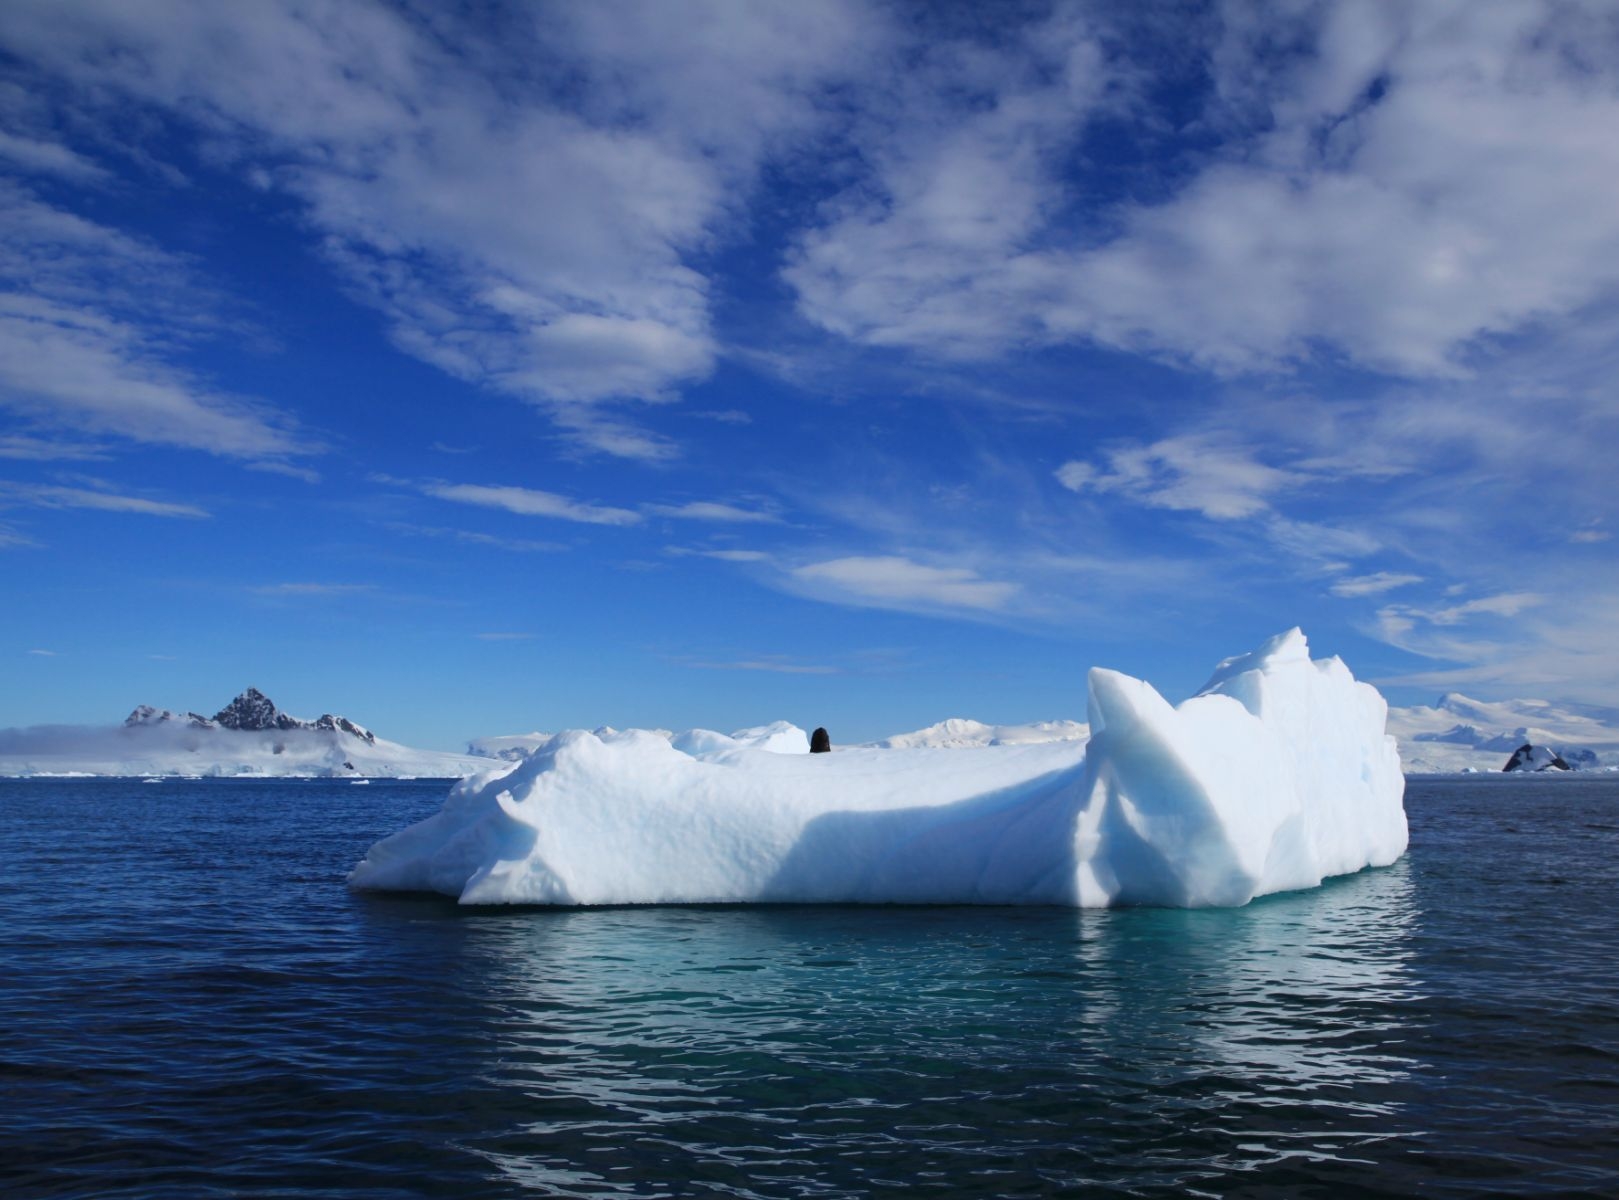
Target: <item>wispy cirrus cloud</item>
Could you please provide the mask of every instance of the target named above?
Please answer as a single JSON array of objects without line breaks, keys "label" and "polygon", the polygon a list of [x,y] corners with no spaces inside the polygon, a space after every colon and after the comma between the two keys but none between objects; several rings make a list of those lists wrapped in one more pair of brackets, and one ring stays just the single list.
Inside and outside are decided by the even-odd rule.
[{"label": "wispy cirrus cloud", "polygon": [[510,538],[477,531],[437,526],[425,526],[402,522],[385,522],[384,526],[392,531],[409,536],[455,541],[465,544],[521,553],[555,553],[570,549],[565,543],[531,539]]},{"label": "wispy cirrus cloud", "polygon": [[163,517],[201,519],[212,515],[207,511],[194,505],[159,500],[82,487],[12,483],[0,482],[0,502],[9,501],[47,509],[83,509]]},{"label": "wispy cirrus cloud", "polygon": [[256,596],[272,599],[333,598],[360,595],[377,592],[377,585],[366,583],[343,583],[304,581],[294,581],[251,586],[246,590]]},{"label": "wispy cirrus cloud", "polygon": [[646,505],[646,511],[654,515],[676,519],[734,524],[757,523],[780,523],[781,518],[775,513],[760,509],[749,509],[726,503],[702,501],[695,501],[677,505],[665,504]]},{"label": "wispy cirrus cloud", "polygon": [[99,461],[111,457],[106,447],[98,444],[85,443],[69,437],[43,437],[32,435],[8,435],[0,438],[0,458],[34,461]]},{"label": "wispy cirrus cloud", "polygon": [[1005,607],[1019,591],[1018,583],[983,578],[972,568],[952,566],[933,566],[896,555],[854,556],[809,563],[791,569],[788,574],[794,582],[811,588],[824,597],[847,603],[908,609],[996,611]]},{"label": "wispy cirrus cloud", "polygon": [[1418,622],[1439,626],[1456,626],[1475,616],[1515,617],[1529,609],[1544,605],[1549,597],[1541,593],[1525,592],[1511,592],[1476,598],[1458,604],[1432,608],[1423,608],[1407,605],[1392,605],[1379,610],[1379,617],[1387,629],[1404,631],[1415,627]]},{"label": "wispy cirrus cloud", "polygon": [[554,492],[515,486],[437,483],[424,483],[419,488],[427,495],[451,502],[499,509],[525,516],[538,516],[589,524],[616,526],[636,525],[644,519],[638,511],[581,502]]},{"label": "wispy cirrus cloud", "polygon": [[773,556],[767,552],[753,549],[731,548],[720,548],[718,549],[703,549],[684,552],[724,562],[739,563],[761,563],[771,561]]},{"label": "wispy cirrus cloud", "polygon": [[1598,570],[1594,588],[1567,586],[1568,581],[1588,572],[1578,569],[1540,582],[1557,585],[1535,593],[1495,593],[1432,608],[1389,605],[1378,611],[1376,624],[1368,630],[1424,660],[1421,666],[1380,678],[1377,683],[1513,696],[1539,696],[1611,705],[1613,673],[1619,666],[1619,615],[1609,599],[1618,580],[1611,566]]},{"label": "wispy cirrus cloud", "polygon": [[1301,485],[1307,477],[1296,471],[1275,467],[1259,461],[1252,448],[1225,437],[1207,433],[1178,435],[1144,445],[1121,445],[1104,451],[1101,465],[1085,460],[1070,460],[1056,470],[1057,481],[1073,492],[1117,493],[1152,507],[1198,512],[1213,519],[1235,519],[1253,516],[1268,509],[1273,495]]},{"label": "wispy cirrus cloud", "polygon": [[183,448],[274,465],[312,452],[318,447],[297,432],[291,421],[263,403],[219,390],[183,363],[191,345],[227,329],[218,314],[229,305],[194,281],[188,263],[148,242],[54,207],[16,184],[0,183],[0,217],[9,231],[0,248],[0,406],[51,435],[14,434],[7,457],[100,457],[80,440],[84,435]]},{"label": "wispy cirrus cloud", "polygon": [[28,548],[37,547],[38,543],[11,525],[0,523],[0,549],[15,548]]},{"label": "wispy cirrus cloud", "polygon": [[0,129],[0,158],[27,173],[60,177],[78,183],[99,183],[110,177],[106,169],[68,147],[57,142],[41,138],[33,138]]},{"label": "wispy cirrus cloud", "polygon": [[731,661],[694,661],[683,664],[694,669],[762,672],[792,675],[834,675],[843,673],[840,668],[822,664],[805,664],[777,658],[760,658]]},{"label": "wispy cirrus cloud", "polygon": [[[809,6],[695,4],[516,7],[487,29],[446,12],[429,24],[382,3],[316,6],[266,0],[251,11],[184,4],[63,8],[24,0],[0,12],[0,37],[18,56],[78,85],[80,103],[137,104],[183,119],[261,186],[295,198],[333,265],[388,321],[396,345],[455,376],[538,403],[581,445],[624,458],[668,458],[676,448],[606,404],[671,399],[678,385],[707,376],[716,360],[709,279],[692,265],[731,219],[771,148],[797,141],[821,119],[815,98],[880,53],[888,18],[864,5],[840,0]],[[727,80],[725,103],[715,101],[714,78]]]},{"label": "wispy cirrus cloud", "polygon": [[1335,596],[1354,598],[1381,594],[1396,589],[1423,582],[1423,576],[1393,572],[1377,572],[1368,575],[1338,579],[1330,585],[1329,590]]}]

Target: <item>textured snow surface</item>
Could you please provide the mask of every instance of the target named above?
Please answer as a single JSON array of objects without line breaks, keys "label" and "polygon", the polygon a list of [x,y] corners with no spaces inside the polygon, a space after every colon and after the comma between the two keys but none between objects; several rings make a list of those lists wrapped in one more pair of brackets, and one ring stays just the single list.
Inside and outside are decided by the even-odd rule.
[{"label": "textured snow surface", "polygon": [[587,904],[757,902],[1231,905],[1399,858],[1407,843],[1402,773],[1381,697],[1336,659],[1312,663],[1303,634],[1295,629],[1221,665],[1206,690],[1176,708],[1144,682],[1105,669],[1090,672],[1090,739],[962,748],[858,748],[811,756],[803,732],[783,723],[737,734],[566,731],[541,743],[526,759],[457,784],[440,813],[374,845],[349,878],[358,888],[438,891],[471,903]]}]

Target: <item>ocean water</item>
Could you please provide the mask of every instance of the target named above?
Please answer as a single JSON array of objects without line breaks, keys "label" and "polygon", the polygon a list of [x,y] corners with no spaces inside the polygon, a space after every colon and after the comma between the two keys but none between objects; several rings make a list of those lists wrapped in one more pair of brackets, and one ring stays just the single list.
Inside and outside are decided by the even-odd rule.
[{"label": "ocean water", "polygon": [[1210,1196],[1619,1195],[1619,779],[1509,777],[1410,781],[1411,852],[1400,863],[1231,911],[908,908],[459,909],[447,900],[350,894],[343,876],[373,840],[437,809],[441,782],[0,781],[0,1193],[8,1197],[869,1196],[1205,1195]]}]

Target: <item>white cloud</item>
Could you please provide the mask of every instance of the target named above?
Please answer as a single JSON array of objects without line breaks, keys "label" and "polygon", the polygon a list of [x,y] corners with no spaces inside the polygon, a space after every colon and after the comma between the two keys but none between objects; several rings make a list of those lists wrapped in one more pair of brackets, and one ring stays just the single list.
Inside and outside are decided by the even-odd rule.
[{"label": "white cloud", "polygon": [[1080,460],[1066,462],[1055,473],[1060,484],[1075,492],[1118,493],[1152,507],[1197,512],[1217,520],[1249,517],[1268,510],[1270,495],[1301,484],[1306,477],[1297,472],[1269,466],[1257,460],[1250,448],[1213,434],[1186,434],[1159,440],[1151,444],[1118,446],[1104,451],[1105,468]]},{"label": "white cloud", "polygon": [[9,548],[27,548],[36,547],[38,544],[15,528],[0,522],[0,549]]},{"label": "white cloud", "polygon": [[[312,451],[287,421],[261,404],[220,392],[176,362],[192,342],[222,331],[219,314],[225,303],[193,282],[186,263],[145,242],[54,208],[17,187],[0,183],[0,215],[8,234],[0,244],[0,406],[51,431],[185,447],[224,456],[272,463]],[[67,439],[20,435],[0,449],[6,457],[97,457],[97,449]]]},{"label": "white cloud", "polygon": [[205,510],[193,505],[153,500],[105,491],[65,486],[0,483],[0,500],[7,499],[41,508],[60,509],[85,509],[174,518],[206,518],[211,515]]},{"label": "white cloud", "polygon": [[[1425,657],[1463,660],[1477,658],[1484,646],[1478,639],[1448,631],[1454,627],[1471,625],[1475,617],[1513,618],[1547,603],[1549,596],[1540,593],[1514,592],[1496,594],[1438,608],[1428,608],[1403,604],[1391,604],[1377,610],[1374,635],[1394,646]],[[1519,640],[1526,646],[1533,639],[1525,637]]]},{"label": "white cloud", "polygon": [[684,665],[697,669],[752,671],[796,675],[833,675],[842,673],[838,668],[825,665],[795,663],[784,659],[755,659],[723,662],[691,662]]},{"label": "white cloud", "polygon": [[1016,583],[982,579],[975,570],[961,567],[935,567],[898,556],[853,556],[802,565],[789,572],[800,583],[829,588],[833,597],[881,606],[966,609],[989,611],[1003,609],[1019,590]]},{"label": "white cloud", "polygon": [[1579,544],[1598,544],[1610,540],[1612,535],[1609,531],[1598,529],[1584,529],[1575,531],[1569,535],[1569,541]]},{"label": "white cloud", "polygon": [[1537,593],[1518,592],[1500,594],[1468,601],[1461,604],[1418,614],[1435,624],[1444,625],[1458,624],[1468,617],[1481,614],[1510,617],[1515,616],[1527,609],[1544,604],[1547,596]]},{"label": "white cloud", "polygon": [[57,652],[46,649],[31,649],[26,652],[30,656],[49,657],[57,657]]},{"label": "white cloud", "polygon": [[664,553],[672,557],[703,557],[725,562],[742,563],[754,563],[771,561],[772,555],[764,551],[734,548],[702,549],[677,546],[665,546]]},{"label": "white cloud", "polygon": [[0,37],[18,56],[79,85],[80,96],[153,105],[194,124],[223,162],[236,161],[253,180],[296,196],[334,264],[388,318],[396,344],[451,374],[544,404],[576,441],[607,454],[668,458],[672,446],[598,410],[610,399],[660,400],[713,369],[709,280],[691,265],[734,214],[768,150],[800,137],[820,118],[813,98],[874,51],[878,19],[858,4],[776,5],[611,3],[515,8],[495,16],[493,36],[442,10],[431,17],[366,3],[308,5],[277,0],[247,5],[81,3],[69,6],[19,0],[0,9]]},{"label": "white cloud", "polygon": [[881,81],[867,80],[866,110],[852,134],[860,159],[870,170],[826,209],[827,223],[802,234],[784,272],[806,317],[839,335],[874,345],[918,347],[949,357],[986,357],[1016,345],[1031,333],[1027,256],[1067,201],[1060,180],[1063,165],[1116,77],[1096,32],[1073,6],[1061,6],[1038,24],[1012,29],[996,44],[928,37],[902,71]]},{"label": "white cloud", "polygon": [[752,415],[744,411],[735,409],[720,410],[692,411],[685,414],[691,417],[728,425],[750,425],[753,421]]},{"label": "white cloud", "polygon": [[1363,530],[1319,522],[1295,520],[1272,514],[1263,524],[1263,533],[1274,549],[1293,559],[1308,563],[1320,570],[1343,570],[1343,564],[1334,560],[1341,558],[1363,558],[1382,549],[1379,539]]},{"label": "white cloud", "polygon": [[805,233],[786,272],[806,316],[833,332],[868,344],[906,346],[944,355],[992,356],[1023,346],[1087,340],[1230,371],[1277,368],[1327,352],[1379,369],[1419,375],[1459,374],[1482,339],[1573,312],[1619,288],[1619,207],[1594,202],[1619,180],[1619,40],[1602,4],[1547,3],[1388,5],[1225,5],[1206,124],[1228,140],[1196,169],[1164,180],[1167,198],[1127,199],[1102,216],[1086,209],[1083,175],[1063,174],[1056,151],[1075,143],[1099,108],[1084,99],[1106,75],[1082,26],[1068,39],[1068,61],[1031,80],[1004,66],[964,84],[960,66],[933,77],[924,69],[893,120],[855,129],[868,173],[851,186],[820,228]]},{"label": "white cloud", "polygon": [[1343,578],[1334,582],[1329,589],[1333,595],[1350,598],[1381,594],[1388,591],[1422,582],[1423,576],[1383,571],[1363,576]]},{"label": "white cloud", "polygon": [[450,540],[502,550],[524,553],[552,553],[566,551],[569,546],[558,542],[503,537],[476,531],[442,527],[417,525],[399,522],[386,522],[386,528],[405,535]]},{"label": "white cloud", "polygon": [[104,447],[80,442],[65,438],[45,438],[27,435],[0,436],[0,458],[40,461],[90,461],[103,460],[110,457]]},{"label": "white cloud", "polygon": [[[1619,666],[1619,612],[1611,603],[1612,572],[1608,572],[1598,588],[1587,591],[1569,588],[1546,594],[1538,603],[1519,606],[1521,597],[1493,607],[1515,610],[1483,623],[1491,632],[1481,635],[1456,625],[1431,627],[1395,613],[1396,645],[1434,661],[1422,669],[1377,680],[1379,684],[1458,690],[1489,696],[1533,696],[1611,705],[1615,668]],[[1474,615],[1489,615],[1486,609],[1474,608]]]},{"label": "white cloud", "polygon": [[556,493],[514,486],[496,486],[465,484],[428,483],[421,485],[421,490],[428,495],[453,502],[496,508],[525,516],[541,516],[583,523],[620,526],[637,524],[642,520],[641,514],[632,510],[582,503]]},{"label": "white cloud", "polygon": [[28,172],[57,176],[81,183],[92,183],[107,178],[107,172],[92,161],[60,144],[21,136],[0,129],[0,158],[6,159]]},{"label": "white cloud", "polygon": [[773,513],[752,509],[746,509],[724,503],[699,501],[678,505],[655,504],[646,506],[646,511],[663,517],[721,523],[779,523],[780,518]]}]

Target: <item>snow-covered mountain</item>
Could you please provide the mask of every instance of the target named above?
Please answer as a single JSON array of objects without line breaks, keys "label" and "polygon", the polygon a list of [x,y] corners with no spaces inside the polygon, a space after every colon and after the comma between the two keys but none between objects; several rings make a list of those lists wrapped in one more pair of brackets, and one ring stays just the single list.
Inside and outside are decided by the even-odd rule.
[{"label": "snow-covered mountain", "polygon": [[1565,702],[1528,699],[1491,702],[1477,701],[1457,693],[1446,693],[1432,705],[1390,709],[1388,729],[1398,738],[1405,770],[1411,774],[1456,772],[1466,770],[1501,771],[1513,754],[1525,744],[1547,750],[1578,768],[1619,767],[1619,709]]},{"label": "snow-covered mountain", "polygon": [[[1431,706],[1390,707],[1386,729],[1398,739],[1403,769],[1410,774],[1448,773],[1468,771],[1500,772],[1516,751],[1525,744],[1550,751],[1543,759],[1562,758],[1572,769],[1619,768],[1619,709],[1539,700],[1478,701],[1450,692]],[[1088,739],[1089,726],[1068,719],[1018,725],[995,725],[954,717],[927,727],[866,743],[868,747],[890,749],[922,747],[955,748]]]},{"label": "snow-covered mountain", "polygon": [[943,748],[966,748],[988,746],[1033,744],[1061,741],[1083,741],[1089,738],[1089,725],[1071,720],[1052,720],[1019,725],[991,725],[965,718],[951,718],[922,729],[863,744],[871,748],[898,749],[926,747]]},{"label": "snow-covered mountain", "polygon": [[520,761],[536,748],[549,742],[554,735],[542,732],[533,732],[524,734],[487,736],[471,739],[467,745],[467,755],[479,758],[509,762]]},{"label": "snow-covered mountain", "polygon": [[[291,776],[296,777],[466,777],[515,763],[556,736],[541,732],[475,738],[463,755],[416,749],[388,741],[348,718],[328,713],[312,721],[290,716],[255,688],[248,688],[212,717],[140,705],[118,727],[50,726],[0,730],[0,776],[73,775]],[[1530,700],[1485,702],[1448,692],[1431,706],[1390,707],[1387,728],[1397,739],[1406,773],[1499,772],[1522,745],[1529,744],[1580,769],[1619,769],[1619,708]],[[1088,725],[1063,719],[1002,726],[953,717],[928,727],[862,744],[873,749],[966,748],[1088,740]],[[615,732],[605,727],[594,732],[602,738]],[[746,738],[759,731],[743,731],[732,738]]]},{"label": "snow-covered mountain", "polygon": [[488,759],[411,748],[382,739],[348,718],[328,713],[310,722],[284,713],[264,693],[250,687],[212,717],[139,705],[120,726],[44,726],[0,731],[0,775],[367,777],[461,777],[491,769]]}]

